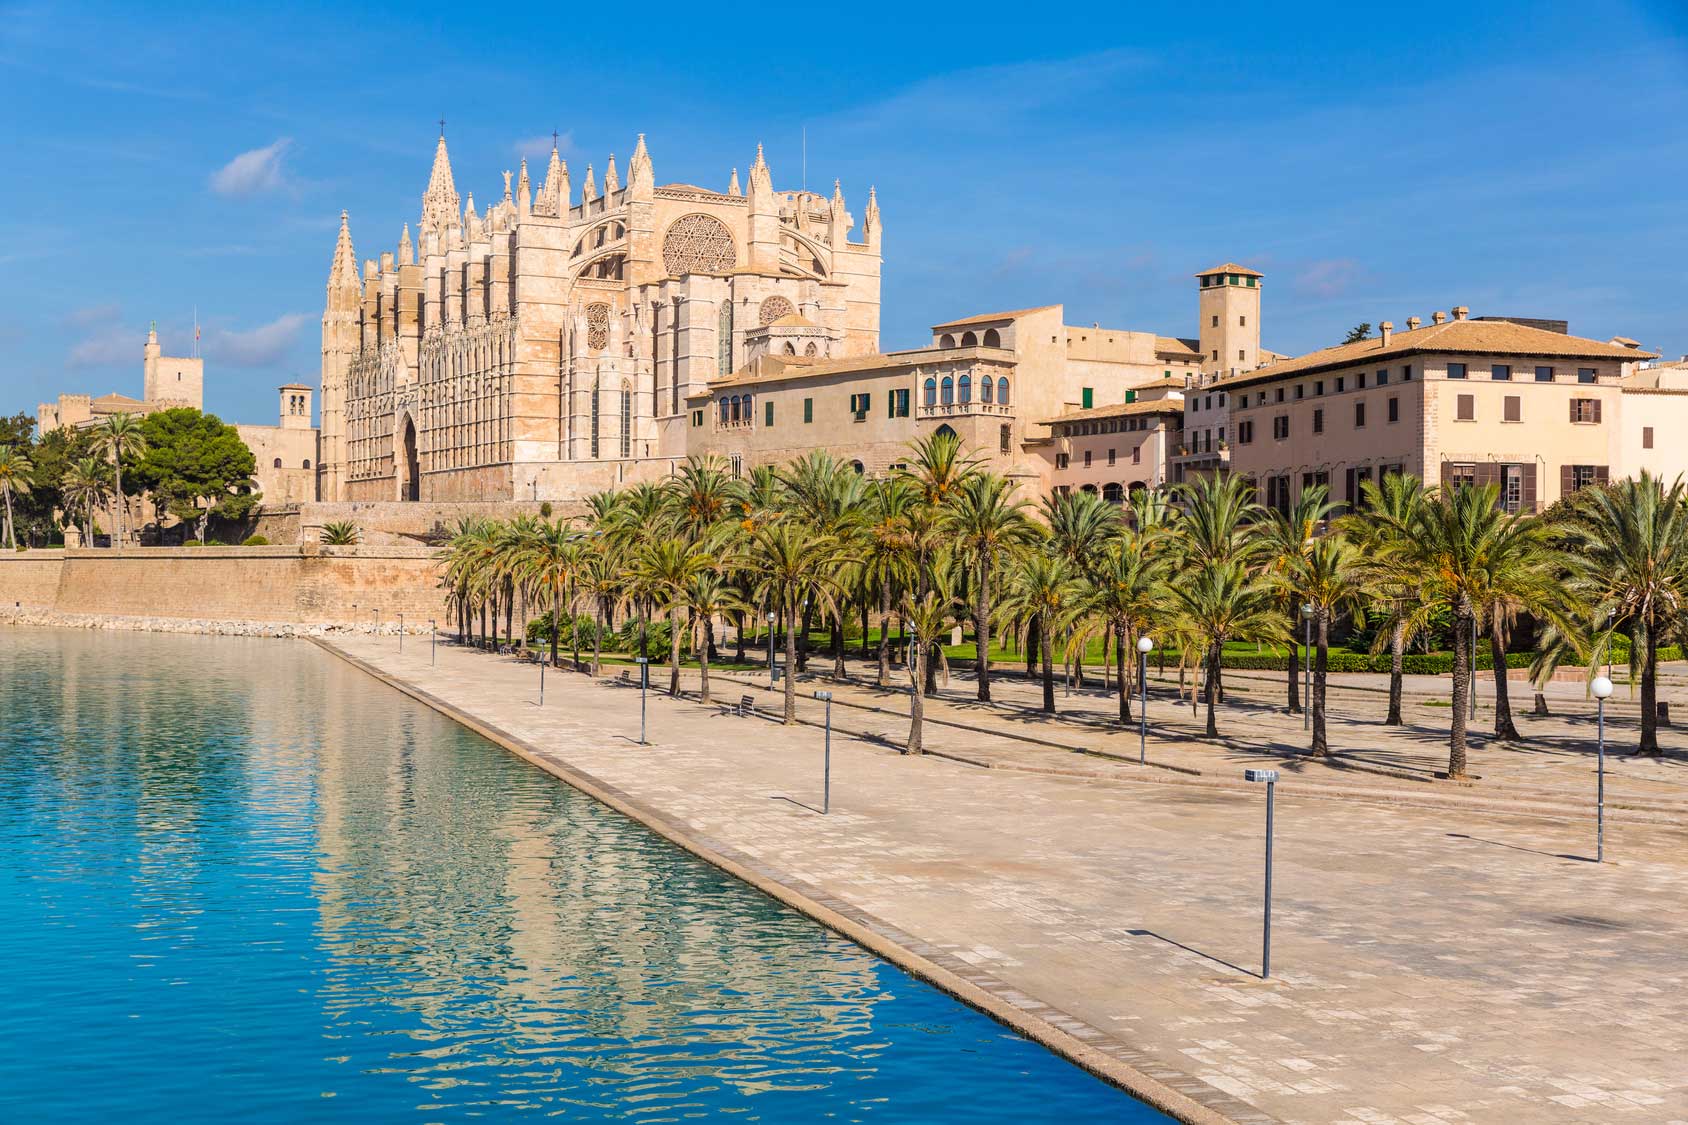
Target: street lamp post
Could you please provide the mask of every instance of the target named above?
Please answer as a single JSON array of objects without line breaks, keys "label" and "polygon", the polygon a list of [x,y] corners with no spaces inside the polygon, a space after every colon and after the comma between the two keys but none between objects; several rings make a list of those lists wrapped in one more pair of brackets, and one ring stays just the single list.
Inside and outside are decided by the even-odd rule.
[{"label": "street lamp post", "polygon": [[1477,717],[1477,668],[1478,620],[1474,613],[1471,625],[1471,647],[1469,665],[1470,690],[1469,711],[1469,718],[1474,721]]},{"label": "street lamp post", "polygon": [[776,615],[771,612],[767,614],[768,638],[768,662],[770,682],[770,690],[775,682],[774,628],[776,620]]},{"label": "street lamp post", "polygon": [[1262,972],[1262,979],[1270,979],[1272,885],[1273,867],[1273,821],[1275,784],[1278,778],[1277,771],[1268,769],[1246,769],[1245,780],[1252,782],[1265,782],[1267,789],[1266,816]]},{"label": "street lamp post", "polygon": [[648,683],[648,658],[641,656],[636,658],[640,673],[641,705],[641,733],[639,745],[648,745],[646,734],[646,690]]},{"label": "street lamp post", "polygon": [[1304,625],[1304,661],[1303,706],[1304,730],[1309,729],[1311,704],[1311,628],[1315,609],[1311,603],[1303,603],[1300,610]]},{"label": "street lamp post", "polygon": [[437,646],[437,623],[435,619],[430,619],[429,623],[431,632],[430,645],[430,665],[433,666],[435,662],[435,654]]},{"label": "street lamp post", "polygon": [[1146,667],[1147,655],[1155,647],[1151,636],[1143,635],[1138,640],[1136,646],[1139,654],[1140,674],[1140,765],[1146,765],[1146,718],[1147,696]]},{"label": "street lamp post", "polygon": [[404,636],[404,613],[398,613],[398,650],[402,655]]},{"label": "street lamp post", "polygon": [[827,691],[816,691],[815,698],[825,703],[825,735],[823,765],[823,803],[822,814],[828,814],[830,801],[830,751],[831,733],[830,718],[833,695]]},{"label": "street lamp post", "polygon": [[538,661],[539,665],[539,706],[543,708],[544,702],[546,661],[543,658]]},{"label": "street lamp post", "polygon": [[1613,693],[1613,681],[1605,676],[1599,676],[1592,682],[1591,689],[1598,702],[1597,794],[1597,863],[1603,862],[1604,779],[1604,713],[1605,701]]}]

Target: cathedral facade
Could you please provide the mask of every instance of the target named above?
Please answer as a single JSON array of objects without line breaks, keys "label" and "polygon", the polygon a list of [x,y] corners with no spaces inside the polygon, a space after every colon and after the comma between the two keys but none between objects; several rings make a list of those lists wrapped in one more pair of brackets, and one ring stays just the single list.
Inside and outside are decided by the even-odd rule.
[{"label": "cathedral facade", "polygon": [[567,165],[554,147],[542,184],[532,186],[524,159],[517,176],[504,172],[502,196],[480,212],[472,195],[459,199],[443,133],[438,143],[414,241],[407,223],[394,249],[359,265],[344,212],[330,272],[322,327],[320,497],[324,501],[426,500],[430,501],[571,500],[629,481],[662,479],[687,455],[689,400],[764,350],[820,361],[872,355],[879,349],[881,232],[878,204],[870,191],[859,232],[837,184],[832,194],[775,190],[760,145],[743,189],[735,169],[725,192],[684,184],[659,185],[642,135],[621,180],[612,154],[600,185],[590,165],[576,196]]}]

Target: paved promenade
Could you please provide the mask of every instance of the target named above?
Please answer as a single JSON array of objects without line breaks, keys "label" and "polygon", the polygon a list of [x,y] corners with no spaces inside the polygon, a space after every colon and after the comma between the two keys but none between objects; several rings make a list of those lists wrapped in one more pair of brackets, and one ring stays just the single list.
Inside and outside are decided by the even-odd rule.
[{"label": "paved promenade", "polygon": [[[1376,774],[1380,798],[1289,775],[1278,788],[1273,980],[1259,979],[1263,791],[1216,767],[1198,776],[1160,769],[1153,783],[1109,762],[1095,777],[1035,771],[1031,762],[1093,759],[982,732],[1017,720],[984,714],[976,730],[933,727],[931,744],[958,757],[1018,755],[1029,767],[984,769],[944,757],[910,758],[875,740],[834,738],[832,814],[819,816],[821,733],[649,694],[650,747],[638,746],[640,692],[573,674],[549,673],[545,707],[536,706],[536,667],[443,645],[430,669],[426,641],[357,637],[332,641],[349,655],[493,726],[724,854],[954,972],[973,986],[1232,1120],[1427,1125],[1437,1122],[1688,1122],[1688,837],[1669,816],[1629,819],[1608,833],[1608,864],[1591,864],[1592,826],[1563,803],[1520,817],[1480,804],[1419,807],[1389,794],[1431,785]],[[902,737],[905,719],[859,710],[857,728]],[[1237,747],[1188,747],[1163,737],[1160,757],[1241,754]],[[1239,741],[1272,721],[1263,705],[1256,721],[1233,709],[1224,720]],[[717,679],[717,698],[735,698],[747,689]]]}]

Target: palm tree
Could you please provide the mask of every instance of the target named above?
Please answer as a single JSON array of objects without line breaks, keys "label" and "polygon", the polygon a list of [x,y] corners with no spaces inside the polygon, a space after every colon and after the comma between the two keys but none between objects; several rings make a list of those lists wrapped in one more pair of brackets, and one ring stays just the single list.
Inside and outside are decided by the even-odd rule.
[{"label": "palm tree", "polygon": [[320,542],[326,545],[355,545],[360,542],[361,534],[356,525],[350,521],[328,521],[323,524],[320,534]]},{"label": "palm tree", "polygon": [[1024,513],[1025,503],[1012,498],[1013,486],[1006,478],[992,473],[976,473],[963,482],[944,516],[944,523],[954,537],[954,544],[971,564],[973,584],[973,617],[975,633],[977,699],[990,702],[989,667],[991,584],[994,570],[1008,550],[1033,538],[1037,532]]},{"label": "palm tree", "polygon": [[[1391,657],[1388,711],[1384,725],[1403,725],[1402,704],[1405,649],[1417,628],[1410,608],[1416,601],[1414,586],[1415,573],[1403,548],[1426,497],[1422,482],[1414,475],[1388,474],[1379,482],[1365,481],[1362,486],[1363,505],[1361,511],[1343,519],[1344,531],[1359,550],[1361,576],[1375,600],[1387,606],[1388,641]],[[1380,631],[1377,646],[1381,647],[1385,634]]]},{"label": "palm tree", "polygon": [[934,507],[941,507],[950,501],[967,478],[977,471],[981,459],[965,454],[960,437],[945,427],[910,442],[910,467],[901,474],[915,485],[923,502]]},{"label": "palm tree", "polygon": [[667,484],[676,530],[685,537],[694,541],[701,539],[733,514],[735,503],[744,491],[729,475],[719,457],[700,458],[691,456]]},{"label": "palm tree", "polygon": [[1222,687],[1222,655],[1225,642],[1231,639],[1275,640],[1283,635],[1284,625],[1269,578],[1253,573],[1241,558],[1206,558],[1185,569],[1171,588],[1181,622],[1180,628],[1199,641],[1206,665],[1206,731],[1211,738],[1218,735],[1215,706]]},{"label": "palm tree", "polygon": [[649,600],[669,612],[671,629],[670,676],[669,695],[678,696],[680,684],[680,659],[683,635],[682,616],[688,605],[691,588],[695,579],[716,566],[716,560],[699,544],[682,538],[672,537],[655,542],[642,552],[634,567],[637,588],[648,593]]},{"label": "palm tree", "polygon": [[1052,714],[1055,710],[1053,663],[1053,638],[1056,631],[1064,629],[1076,619],[1083,606],[1085,589],[1078,575],[1065,557],[1038,549],[1022,549],[1013,558],[1001,612],[1024,629],[1028,647],[1035,641],[1039,646],[1042,669],[1042,710]]},{"label": "palm tree", "polygon": [[716,616],[748,613],[753,609],[740,595],[735,585],[724,578],[718,571],[707,570],[694,575],[685,592],[685,601],[693,622],[701,627],[703,636],[697,647],[701,677],[700,698],[704,704],[710,703],[709,668],[712,622]]},{"label": "palm tree", "polygon": [[[1640,754],[1658,755],[1657,718],[1657,650],[1662,637],[1682,633],[1688,600],[1688,493],[1680,476],[1668,486],[1644,471],[1641,477],[1578,493],[1562,526],[1564,584],[1585,615],[1592,641],[1586,648],[1589,678],[1595,676],[1602,653],[1609,653],[1614,637],[1621,633],[1630,636],[1629,665],[1631,683],[1639,680],[1641,697]],[[1539,678],[1550,674],[1554,665],[1572,650],[1573,638],[1567,628],[1551,625],[1544,632],[1541,658],[1535,671]]]},{"label": "palm tree", "polygon": [[954,608],[958,603],[950,589],[947,579],[939,579],[934,589],[928,590],[917,602],[912,595],[905,598],[903,609],[904,618],[918,643],[911,645],[909,671],[911,682],[911,727],[905,749],[910,754],[924,754],[923,736],[926,666],[931,648],[926,639],[941,636],[951,627]]},{"label": "palm tree", "polygon": [[559,650],[563,616],[564,593],[573,580],[579,559],[578,535],[566,522],[546,520],[539,525],[530,539],[524,543],[517,564],[524,578],[548,595],[551,618],[550,643],[550,662],[555,667],[559,662]]},{"label": "palm tree", "polygon": [[109,491],[106,474],[108,465],[93,457],[84,457],[74,462],[63,476],[60,487],[68,509],[72,511],[80,507],[84,517],[84,546],[93,546],[93,522],[95,509],[103,503]]},{"label": "palm tree", "polygon": [[884,688],[889,680],[890,621],[893,605],[901,603],[902,595],[911,585],[912,556],[908,516],[919,500],[914,488],[905,478],[891,478],[874,482],[868,493],[858,578],[867,592],[877,594],[880,613],[877,684]]},{"label": "palm tree", "polygon": [[1328,500],[1328,488],[1322,484],[1304,489],[1288,513],[1270,509],[1261,523],[1264,535],[1263,550],[1268,554],[1268,567],[1280,577],[1280,589],[1290,625],[1290,658],[1287,663],[1287,699],[1289,713],[1298,714],[1302,711],[1297,684],[1299,667],[1295,644],[1300,609],[1306,601],[1296,582],[1322,524],[1334,513],[1336,506]]},{"label": "palm tree", "polygon": [[[1485,610],[1499,602],[1555,617],[1560,594],[1548,568],[1539,521],[1505,513],[1498,506],[1498,487],[1489,485],[1438,490],[1425,501],[1400,548],[1403,564],[1411,568],[1421,603],[1414,612],[1422,621],[1441,606],[1449,608],[1454,618],[1449,777],[1457,780],[1467,777],[1468,753],[1467,710],[1474,654],[1470,648],[1470,626]],[[1504,646],[1491,631],[1491,647],[1497,652],[1497,733],[1511,722],[1506,704]]]},{"label": "palm tree", "polygon": [[783,722],[788,726],[795,722],[795,691],[796,631],[803,602],[810,598],[836,610],[834,593],[837,588],[837,571],[844,558],[838,542],[793,519],[763,525],[752,537],[743,562],[755,581],[755,601],[779,613],[786,623],[785,646],[786,669]]},{"label": "palm tree", "polygon": [[0,494],[4,495],[5,511],[5,536],[8,546],[15,550],[16,546],[12,499],[14,493],[22,495],[30,491],[33,466],[24,449],[10,445],[0,445]]},{"label": "palm tree", "polygon": [[1255,501],[1252,485],[1237,475],[1200,477],[1178,488],[1184,511],[1179,523],[1187,556],[1195,564],[1236,560],[1249,562],[1265,548],[1266,542],[1255,530],[1265,512]]},{"label": "palm tree", "polygon": [[94,430],[93,446],[96,451],[110,454],[115,470],[114,506],[116,516],[113,547],[119,547],[124,531],[124,499],[122,483],[122,462],[125,457],[137,456],[145,452],[147,444],[138,416],[120,412],[105,416]]},{"label": "palm tree", "polygon": [[[1100,631],[1113,635],[1118,666],[1117,685],[1120,723],[1131,722],[1130,700],[1135,672],[1134,646],[1137,636],[1146,635],[1152,626],[1168,617],[1171,603],[1168,592],[1168,579],[1173,560],[1170,531],[1164,526],[1151,524],[1147,528],[1127,530],[1108,548],[1103,559],[1087,580],[1089,587],[1085,601],[1085,613]],[[1080,646],[1088,644],[1088,630],[1077,639]]]},{"label": "palm tree", "polygon": [[1360,576],[1358,551],[1340,533],[1331,533],[1319,538],[1298,555],[1280,580],[1293,588],[1297,600],[1303,599],[1313,607],[1314,644],[1312,696],[1309,703],[1312,709],[1312,732],[1311,755],[1319,758],[1328,754],[1326,713],[1329,630],[1333,620],[1345,612],[1362,614],[1364,589]]}]

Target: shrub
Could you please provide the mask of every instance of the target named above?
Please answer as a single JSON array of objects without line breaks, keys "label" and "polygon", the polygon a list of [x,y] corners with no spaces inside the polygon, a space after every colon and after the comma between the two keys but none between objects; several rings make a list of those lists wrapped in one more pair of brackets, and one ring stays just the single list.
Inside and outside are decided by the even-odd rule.
[{"label": "shrub", "polygon": [[247,537],[242,544],[244,546],[263,546],[270,545],[270,541],[264,535],[254,534]]},{"label": "shrub", "polygon": [[553,516],[554,509],[552,504],[549,500],[541,503],[540,508],[540,514],[542,518],[549,519]]},{"label": "shrub", "polygon": [[323,525],[320,535],[320,542],[326,545],[357,545],[361,539],[361,533],[355,524],[349,521],[330,521]]}]

